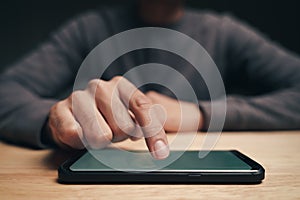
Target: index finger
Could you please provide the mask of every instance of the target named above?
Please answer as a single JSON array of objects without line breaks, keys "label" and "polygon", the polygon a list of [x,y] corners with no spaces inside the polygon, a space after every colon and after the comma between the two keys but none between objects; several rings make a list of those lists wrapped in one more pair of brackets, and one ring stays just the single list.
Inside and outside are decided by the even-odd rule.
[{"label": "index finger", "polygon": [[136,120],[141,127],[144,135],[147,146],[153,157],[157,159],[165,159],[169,154],[169,150],[168,143],[165,131],[164,131],[162,122],[159,119],[152,103],[150,99],[145,95],[131,83],[124,78],[119,80],[118,87],[120,97],[124,103],[128,108],[134,115]]}]

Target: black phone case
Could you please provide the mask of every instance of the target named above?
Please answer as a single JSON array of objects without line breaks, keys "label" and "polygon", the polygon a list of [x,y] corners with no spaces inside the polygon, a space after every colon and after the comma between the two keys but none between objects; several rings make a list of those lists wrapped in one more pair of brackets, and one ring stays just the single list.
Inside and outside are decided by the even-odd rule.
[{"label": "black phone case", "polygon": [[72,171],[69,167],[79,158],[87,151],[82,151],[70,159],[65,162],[59,167],[58,172],[58,182],[61,183],[73,184],[90,183],[98,183],[103,184],[108,183],[129,184],[127,183],[140,184],[145,184],[149,183],[154,184],[178,184],[182,183],[187,184],[187,183],[194,184],[198,183],[215,184],[256,184],[261,183],[265,176],[265,171],[263,167],[259,164],[250,158],[236,150],[229,150],[252,167],[252,169],[257,170],[256,172],[225,172],[227,173],[221,172],[171,172],[134,172],[112,171],[98,172],[88,171],[84,172]]}]

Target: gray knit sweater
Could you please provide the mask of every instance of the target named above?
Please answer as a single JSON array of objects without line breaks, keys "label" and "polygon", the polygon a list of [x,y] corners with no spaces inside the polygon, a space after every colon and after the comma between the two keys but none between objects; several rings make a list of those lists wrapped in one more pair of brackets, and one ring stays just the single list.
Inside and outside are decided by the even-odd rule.
[{"label": "gray knit sweater", "polygon": [[[226,15],[219,15],[209,12],[187,10],[181,20],[167,27],[184,33],[196,40],[206,49],[217,65],[224,81],[227,95],[227,111],[224,130],[265,130],[300,129],[300,59],[296,56],[269,40],[261,34],[230,16]],[[42,128],[45,123],[51,106],[71,94],[76,74],[83,60],[92,49],[102,41],[115,34],[132,28],[150,26],[140,19],[133,8],[123,7],[109,7],[86,13],[68,22],[57,31],[52,34],[49,40],[19,61],[0,76],[0,137],[5,140],[19,144],[37,147],[46,147],[41,141]],[[177,56],[163,50],[145,49],[128,53],[115,61],[111,65],[101,78],[108,80],[116,75],[122,75],[132,67],[146,63],[161,63],[175,68],[188,78],[197,94],[205,119],[205,129],[208,126],[211,114],[209,96],[205,85],[200,77],[192,73],[190,64]],[[149,85],[141,89],[145,91],[156,90],[162,93],[169,94],[164,88]]]}]

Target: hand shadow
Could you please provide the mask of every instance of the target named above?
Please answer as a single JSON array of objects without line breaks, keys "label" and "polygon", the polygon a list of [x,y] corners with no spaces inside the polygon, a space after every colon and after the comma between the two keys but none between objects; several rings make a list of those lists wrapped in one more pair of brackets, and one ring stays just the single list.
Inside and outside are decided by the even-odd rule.
[{"label": "hand shadow", "polygon": [[78,150],[71,151],[59,149],[53,149],[55,150],[48,152],[50,153],[46,155],[42,161],[44,166],[47,166],[47,168],[53,170],[57,170],[60,165],[68,159],[72,157],[74,154],[78,153]]}]

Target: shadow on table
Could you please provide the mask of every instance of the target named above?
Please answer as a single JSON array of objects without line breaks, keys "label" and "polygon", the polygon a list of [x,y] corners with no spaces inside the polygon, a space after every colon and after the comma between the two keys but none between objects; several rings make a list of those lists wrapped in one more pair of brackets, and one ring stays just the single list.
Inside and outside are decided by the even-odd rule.
[{"label": "shadow on table", "polygon": [[46,155],[42,161],[44,166],[46,166],[50,169],[55,170],[57,170],[60,165],[68,159],[72,157],[72,156],[78,152],[79,151],[69,151],[58,149],[52,151],[47,155]]}]

